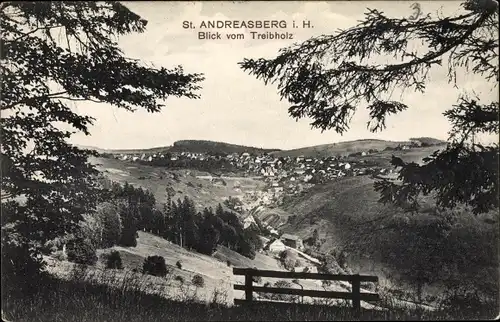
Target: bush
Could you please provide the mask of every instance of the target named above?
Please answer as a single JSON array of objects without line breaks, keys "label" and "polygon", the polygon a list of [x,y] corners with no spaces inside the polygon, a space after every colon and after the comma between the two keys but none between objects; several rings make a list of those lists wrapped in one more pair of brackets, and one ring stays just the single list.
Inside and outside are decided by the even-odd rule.
[{"label": "bush", "polygon": [[[284,294],[273,294],[272,298],[276,300],[283,301],[293,302],[294,301],[297,299],[297,296],[290,295]],[[279,288],[291,288],[292,286],[293,285],[289,282],[285,280],[280,280],[276,282],[275,281],[274,287]]]},{"label": "bush", "polygon": [[184,278],[181,276],[177,276],[176,275],[175,280],[180,282],[182,285],[184,282]]},{"label": "bush", "polygon": [[123,269],[123,266],[121,256],[119,252],[117,251],[112,251],[107,257],[106,264],[106,268],[111,269]]},{"label": "bush", "polygon": [[96,250],[94,246],[89,240],[82,238],[78,238],[71,241],[67,243],[67,256],[69,261],[80,264],[89,265],[93,265],[99,260],[96,254]]},{"label": "bush", "polygon": [[176,266],[178,269],[182,269],[182,265],[180,261],[177,261],[176,264]]},{"label": "bush", "polygon": [[165,259],[161,256],[153,255],[155,256],[148,256],[144,261],[142,270],[143,274],[147,274],[155,276],[165,277],[167,274],[167,269],[165,261]]},{"label": "bush", "polygon": [[253,282],[258,284],[262,283],[262,277],[260,276],[253,276],[252,278]]},{"label": "bush", "polygon": [[193,276],[192,280],[192,284],[198,287],[204,287],[205,283],[204,284],[204,279],[201,275],[197,274]]}]

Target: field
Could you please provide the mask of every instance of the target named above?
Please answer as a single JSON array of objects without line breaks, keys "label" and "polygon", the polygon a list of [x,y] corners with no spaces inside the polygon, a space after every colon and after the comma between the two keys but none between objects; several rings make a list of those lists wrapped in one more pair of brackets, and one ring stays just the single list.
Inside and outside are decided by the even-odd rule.
[{"label": "field", "polygon": [[362,310],[359,318],[353,315],[350,307],[313,306],[303,305],[261,304],[227,307],[216,301],[211,301],[208,305],[204,303],[199,303],[188,298],[182,301],[167,299],[157,294],[148,294],[142,291],[141,286],[121,289],[77,279],[68,281],[60,280],[49,280],[44,282],[44,287],[30,297],[25,297],[14,300],[10,299],[3,303],[2,320],[6,321],[27,322],[98,322],[146,321],[151,322],[164,321],[298,321],[365,320],[395,320],[418,319],[425,320],[434,317],[441,317],[445,315],[422,312],[409,309],[398,309],[387,311]]},{"label": "field", "polygon": [[[2,301],[2,318],[6,321],[46,322],[121,321],[260,321],[353,320],[425,320],[459,318],[466,319],[472,317],[465,312],[431,311],[416,310],[412,305],[394,306],[394,301],[385,297],[381,303],[388,310],[380,310],[364,306],[359,317],[354,316],[349,304],[344,303],[336,306],[306,305],[281,303],[244,306],[232,306],[232,297],[238,295],[229,293],[233,283],[240,282],[231,277],[231,268],[216,258],[190,252],[149,234],[140,232],[137,247],[128,248],[114,247],[121,253],[125,266],[125,270],[103,270],[102,257],[95,267],[84,267],[67,262],[48,258],[50,271],[58,277],[40,281],[44,284],[37,292],[28,297],[24,296],[20,298],[10,297]],[[164,255],[171,271],[166,279],[132,272],[131,269],[139,267],[144,257],[154,254]],[[229,258],[238,265],[253,266],[260,268],[279,269],[275,260],[259,253],[254,261],[241,257],[222,247],[214,256],[225,260]],[[205,281],[205,287],[196,287],[191,284],[190,278],[195,273],[202,274]],[[491,317],[491,313],[471,316],[475,318]],[[173,276],[182,276],[186,282],[181,283]],[[182,264],[182,270],[174,266],[179,259]],[[99,252],[101,254],[112,250],[108,249]]]},{"label": "field", "polygon": [[423,164],[423,158],[427,157],[437,150],[443,149],[446,146],[442,145],[435,145],[437,146],[421,147],[416,147],[406,150],[399,150],[395,151],[391,150],[378,152],[370,155],[355,157],[350,157],[346,159],[349,161],[358,161],[363,160],[367,163],[376,166],[389,167],[392,155],[396,156],[400,158],[406,162],[414,162],[419,164]]},{"label": "field", "polygon": [[[86,278],[92,281],[97,276],[108,284],[116,284],[120,285],[132,277],[147,285],[148,292],[161,291],[162,296],[171,299],[179,299],[188,295],[201,302],[209,302],[213,296],[214,292],[224,294],[224,305],[232,305],[235,298],[244,298],[243,291],[233,291],[233,284],[244,284],[244,276],[237,276],[232,273],[233,267],[254,268],[267,270],[284,271],[276,258],[258,252],[254,259],[247,258],[223,246],[219,246],[213,257],[187,250],[149,233],[139,232],[138,243],[136,247],[127,247],[115,246],[111,248],[98,251],[99,260],[96,265],[87,267]],[[153,255],[158,255],[165,258],[169,271],[167,278],[161,278],[133,273],[135,271],[140,272],[145,258]],[[47,257],[50,272],[61,278],[69,279],[78,265],[64,261],[57,260],[51,257]],[[104,262],[106,254],[110,253],[113,249],[120,252],[125,270],[106,270]],[[324,290],[319,281],[300,281],[300,285],[292,285],[292,287],[309,289]],[[205,282],[204,287],[198,288],[191,285],[192,277],[198,274],[202,276]],[[335,283],[326,288],[335,291],[346,291],[345,283]],[[269,282],[273,284],[279,279],[271,278],[263,278],[259,285]],[[180,276],[186,282],[181,284],[176,280]],[[372,304],[362,303],[364,307],[373,308]],[[181,269],[176,266],[177,262],[181,262]],[[231,265],[227,265],[228,260]]]},{"label": "field", "polygon": [[104,175],[113,181],[123,183],[127,182],[137,187],[145,188],[153,193],[158,203],[164,202],[167,196],[166,189],[170,187],[173,194],[173,200],[186,196],[193,200],[195,204],[200,210],[206,207],[215,207],[220,203],[230,196],[239,198],[246,203],[251,202],[245,199],[249,193],[260,190],[265,186],[265,183],[259,180],[250,178],[237,178],[225,177],[221,180],[214,182],[209,181],[211,174],[194,170],[172,170],[113,159],[107,158],[92,158],[91,160]]},{"label": "field", "polygon": [[[474,217],[464,209],[459,210],[458,219],[451,224],[450,233],[445,241],[430,236],[429,242],[442,254],[429,261],[428,250],[417,250],[428,241],[421,236],[428,227],[441,225],[442,215],[436,212],[432,204],[425,202],[419,214],[408,214],[391,206],[378,203],[379,195],[373,189],[374,180],[368,176],[359,176],[338,179],[323,185],[317,185],[304,193],[287,199],[284,206],[272,209],[264,208],[254,213],[263,221],[272,221],[275,227],[287,222],[279,228],[285,232],[299,235],[303,239],[310,237],[316,228],[321,241],[319,251],[329,253],[333,250],[347,251],[349,266],[354,272],[379,276],[386,287],[412,292],[408,284],[400,284],[399,280],[404,279],[406,273],[412,273],[412,263],[438,263],[436,267],[447,266],[454,267],[454,278],[468,278],[485,281],[487,290],[499,279],[493,274],[498,268],[498,248],[490,241],[498,239],[497,216],[490,214]],[[211,174],[189,170],[171,170],[112,159],[99,158],[92,161],[114,181],[131,183],[145,188],[153,192],[160,203],[165,199],[167,186],[175,192],[174,199],[185,196],[192,198],[198,208],[209,206],[214,207],[229,196],[239,197],[247,206],[254,201],[248,195],[263,188],[265,184],[257,178],[231,178],[223,177],[224,183],[210,181]],[[233,292],[231,287],[219,285],[222,280],[243,283],[232,275],[227,260],[234,266],[273,269],[281,269],[275,259],[259,253],[253,261],[220,246],[214,257],[198,256],[181,249],[171,252],[162,249],[162,255],[174,263],[182,257],[186,262],[179,274],[187,279],[198,271],[207,279],[206,298],[217,287],[225,289],[232,300]],[[393,153],[407,162],[421,162],[423,158],[443,146],[433,146],[394,151],[384,151],[365,156],[356,157],[356,161],[363,160],[383,166],[387,166]],[[155,250],[152,237],[140,236],[152,242],[141,243],[136,249],[120,249],[125,257],[136,258],[136,265],[140,265],[144,257]],[[447,288],[439,283],[426,286],[426,294],[433,297],[440,294]],[[481,249],[480,254],[474,257],[467,255],[475,249]],[[306,288],[315,289],[318,285],[310,282]],[[372,144],[372,139],[360,142]],[[346,286],[336,285],[341,290]]]},{"label": "field", "polygon": [[[284,231],[296,233],[303,238],[311,237],[313,229],[318,229],[321,245],[320,250],[327,253],[334,249],[344,249],[349,255],[349,263],[351,268],[365,274],[373,274],[392,281],[406,274],[415,274],[419,269],[426,270],[435,264],[434,270],[449,270],[443,278],[437,273],[432,287],[428,287],[428,295],[435,295],[445,290],[439,282],[445,278],[470,279],[468,283],[474,284],[481,289],[493,292],[498,282],[498,253],[498,243],[492,242],[499,239],[498,214],[494,213],[475,216],[463,209],[450,213],[436,211],[432,204],[424,201],[422,208],[419,213],[406,213],[391,206],[378,203],[379,195],[373,189],[374,179],[364,176],[358,177],[344,178],[326,185],[316,186],[305,194],[290,201],[285,207],[286,211],[297,216],[294,220],[283,227]],[[431,231],[436,227],[447,227],[443,236]]]},{"label": "field", "polygon": [[276,156],[286,156],[295,157],[299,156],[314,157],[326,157],[340,155],[346,155],[357,152],[367,151],[370,149],[382,150],[387,147],[395,148],[399,145],[409,145],[411,141],[390,141],[370,139],[364,139],[366,140],[361,140],[342,142],[315,146],[296,149],[283,151],[273,152],[272,154]]}]

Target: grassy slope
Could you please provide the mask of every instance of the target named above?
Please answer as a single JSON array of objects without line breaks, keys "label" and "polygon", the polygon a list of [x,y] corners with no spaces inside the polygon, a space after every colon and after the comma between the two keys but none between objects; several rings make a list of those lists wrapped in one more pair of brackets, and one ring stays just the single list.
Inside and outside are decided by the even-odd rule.
[{"label": "grassy slope", "polygon": [[427,157],[433,153],[434,151],[441,150],[446,146],[442,145],[435,145],[437,146],[423,147],[418,147],[407,150],[389,151],[383,151],[369,155],[352,158],[352,157],[347,159],[348,161],[352,160],[354,161],[365,160],[365,162],[375,165],[386,166],[390,165],[392,155],[399,157],[407,162],[413,162],[417,163],[422,164],[423,158]]},{"label": "grassy slope", "polygon": [[[222,203],[224,199],[230,196],[238,197],[244,201],[246,192],[261,190],[265,183],[250,178],[224,179],[227,185],[225,186],[219,183],[212,183],[205,179],[195,177],[210,174],[197,171],[185,170],[177,170],[171,171],[166,168],[161,168],[143,165],[114,159],[100,158],[95,158],[91,161],[98,165],[97,168],[112,180],[122,183],[127,181],[135,186],[139,186],[149,190],[154,193],[156,200],[160,203],[165,201],[166,197],[166,187],[172,187],[175,192],[173,199],[182,198],[186,196],[194,200],[195,204],[200,210],[206,207],[216,207],[218,203]],[[172,177],[173,173],[177,176],[178,180]],[[234,189],[238,186],[240,190]]]},{"label": "grassy slope", "polygon": [[410,144],[410,141],[397,141],[399,142],[371,139],[367,139],[365,140],[359,140],[342,142],[315,146],[277,152],[272,153],[277,156],[289,156],[293,157],[300,156],[321,157],[325,157],[339,155],[346,155],[357,152],[367,151],[370,149],[382,150],[386,147],[396,147],[399,145]]},{"label": "grassy slope", "polygon": [[[121,255],[125,271],[136,270],[141,271],[144,259],[149,256],[156,255],[164,257],[171,273],[169,282],[159,278],[151,277],[155,289],[165,287],[164,291],[170,299],[179,297],[178,283],[171,282],[174,276],[180,276],[189,284],[194,275],[199,274],[203,276],[206,285],[197,291],[196,297],[201,300],[209,300],[215,290],[221,291],[227,295],[227,303],[232,304],[234,298],[244,298],[243,292],[233,290],[234,283],[244,284],[244,276],[236,276],[232,274],[233,267],[262,269],[280,271],[284,270],[279,264],[278,260],[270,256],[258,252],[253,260],[245,257],[223,246],[219,246],[216,252],[210,256],[187,250],[154,235],[140,231],[137,246],[133,247],[127,247],[115,246],[111,248],[98,251],[99,260],[94,270],[99,271],[104,270],[105,254],[117,249]],[[49,258],[53,272],[61,276],[69,276],[73,264],[66,262],[59,262]],[[301,281],[302,286],[307,289],[322,289],[316,281]],[[345,291],[340,285],[331,285],[331,290]],[[267,282],[275,283],[276,279],[264,278],[260,286]],[[182,265],[181,270],[175,266],[179,260]],[[231,261],[231,266],[227,266],[227,261]],[[125,274],[119,271],[119,275]]]},{"label": "grassy slope", "polygon": [[[177,283],[172,283],[173,277],[180,276],[189,284],[194,275],[199,274],[204,278],[205,286],[197,291],[197,298],[203,300],[209,300],[215,290],[221,291],[227,294],[227,302],[232,304],[234,296],[238,298],[244,297],[242,291],[233,291],[233,284],[238,283],[244,283],[244,277],[234,276],[232,272],[233,267],[255,267],[259,269],[281,270],[277,260],[268,256],[259,253],[254,260],[245,257],[220,245],[212,257],[182,248],[159,237],[145,232],[139,231],[137,247],[127,247],[115,246],[111,248],[98,250],[99,260],[94,269],[97,273],[105,268],[105,255],[116,249],[121,253],[124,271],[118,271],[119,275],[126,271],[136,270],[141,271],[144,259],[149,256],[156,255],[164,257],[171,273],[169,282],[159,278],[151,277],[156,286],[163,285],[167,288],[166,293],[169,298],[175,298],[179,291]],[[72,270],[73,264],[48,258],[52,272],[60,276],[68,276]],[[182,265],[181,270],[175,266],[178,260]],[[232,266],[227,266],[227,259],[231,262]]]},{"label": "grassy slope", "polygon": [[[373,189],[373,179],[364,176],[358,177],[344,178],[326,185],[317,186],[304,195],[297,198],[286,205],[285,210],[291,214],[297,215],[299,219],[294,224],[288,224],[283,227],[284,231],[294,232],[303,237],[311,237],[313,229],[318,229],[320,237],[325,239],[321,244],[321,250],[327,252],[336,247],[345,247],[352,254],[350,264],[354,269],[366,274],[374,274],[382,277],[394,274],[390,262],[383,263],[380,252],[381,248],[390,247],[400,251],[397,245],[402,242],[409,242],[405,236],[413,236],[415,227],[438,218],[429,211],[433,208],[427,202],[419,214],[412,215],[404,213],[400,210],[388,205],[383,205],[377,202],[379,195]],[[480,281],[479,273],[490,277],[495,268],[490,259],[484,259],[484,254],[495,254],[495,246],[490,243],[498,237],[498,222],[494,214],[488,214],[476,217],[466,212],[459,212],[457,217],[459,218],[452,233],[450,244],[449,254],[456,254],[462,257],[464,253],[470,261],[471,270],[466,269],[458,273]],[[397,224],[396,232],[389,230],[387,226]],[[480,248],[482,252],[478,253],[473,250]],[[406,252],[402,252],[401,256],[406,256]]]}]

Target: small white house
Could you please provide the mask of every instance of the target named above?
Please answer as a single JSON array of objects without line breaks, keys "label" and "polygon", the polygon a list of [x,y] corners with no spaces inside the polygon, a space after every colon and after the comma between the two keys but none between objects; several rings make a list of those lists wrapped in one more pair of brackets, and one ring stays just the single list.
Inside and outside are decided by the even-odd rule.
[{"label": "small white house", "polygon": [[314,273],[318,273],[317,267],[313,265],[311,266],[305,266],[295,267],[295,272],[299,272]]},{"label": "small white house", "polygon": [[281,240],[277,239],[276,240],[270,243],[267,248],[268,248],[269,251],[273,253],[278,253],[285,250],[286,248],[285,244],[281,241]]}]

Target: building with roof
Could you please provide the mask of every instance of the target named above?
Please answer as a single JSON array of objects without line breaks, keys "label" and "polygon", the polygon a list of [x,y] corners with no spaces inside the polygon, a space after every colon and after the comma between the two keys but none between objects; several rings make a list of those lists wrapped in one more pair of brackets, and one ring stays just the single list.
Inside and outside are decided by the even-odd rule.
[{"label": "building with roof", "polygon": [[275,239],[271,241],[265,246],[264,250],[266,250],[273,253],[278,253],[285,250],[286,249],[286,245],[279,239]]},{"label": "building with roof", "polygon": [[284,233],[280,238],[285,245],[296,249],[302,249],[303,247],[303,243],[301,239],[297,236],[296,235],[288,234]]}]

